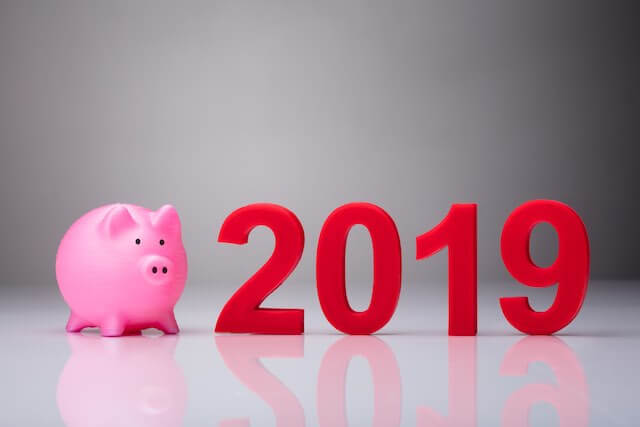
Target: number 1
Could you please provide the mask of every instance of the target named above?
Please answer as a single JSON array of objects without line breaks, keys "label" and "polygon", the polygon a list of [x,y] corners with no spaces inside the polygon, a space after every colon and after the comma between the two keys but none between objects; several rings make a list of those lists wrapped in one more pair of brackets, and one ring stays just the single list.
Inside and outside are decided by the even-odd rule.
[{"label": "number 1", "polygon": [[433,255],[448,246],[448,269],[449,293],[448,297],[449,311],[449,336],[472,336],[477,334],[477,204],[453,204],[446,217],[434,228],[416,238],[416,259],[420,260]]}]

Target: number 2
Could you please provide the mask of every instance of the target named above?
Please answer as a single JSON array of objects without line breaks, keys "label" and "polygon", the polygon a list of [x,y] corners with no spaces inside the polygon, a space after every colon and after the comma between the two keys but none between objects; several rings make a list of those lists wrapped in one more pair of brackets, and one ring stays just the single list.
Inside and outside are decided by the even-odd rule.
[{"label": "number 2", "polygon": [[275,245],[273,253],[267,262],[236,291],[223,308],[218,318],[215,331],[220,332],[274,334],[300,334],[304,332],[304,309],[261,308],[260,304],[283,283],[298,264],[304,248],[304,233],[301,223],[293,213],[284,207],[273,204],[260,203],[243,207],[231,213],[225,220],[219,232],[218,241],[223,243],[246,244],[250,233],[256,226],[267,226],[275,235]]}]

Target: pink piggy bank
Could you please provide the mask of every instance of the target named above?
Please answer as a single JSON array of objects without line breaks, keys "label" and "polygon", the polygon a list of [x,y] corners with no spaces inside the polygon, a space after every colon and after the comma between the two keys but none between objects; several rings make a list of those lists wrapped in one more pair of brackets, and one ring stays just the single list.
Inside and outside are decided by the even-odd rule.
[{"label": "pink piggy bank", "polygon": [[58,249],[56,261],[56,274],[59,288],[71,311],[66,328],[67,332],[77,332],[86,327],[99,327],[103,336],[120,336],[152,327],[159,329],[168,334],[176,334],[179,329],[173,313],[173,309],[183,290],[187,276],[187,260],[181,237],[181,224],[175,208],[167,204],[155,212],[138,206],[122,204],[114,204],[97,208],[87,213],[76,221],[65,234]]}]

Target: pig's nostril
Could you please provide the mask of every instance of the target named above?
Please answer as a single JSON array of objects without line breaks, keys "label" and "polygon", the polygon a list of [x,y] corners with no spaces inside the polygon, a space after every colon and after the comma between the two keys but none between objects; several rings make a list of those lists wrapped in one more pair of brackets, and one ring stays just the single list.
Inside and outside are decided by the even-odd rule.
[{"label": "pig's nostril", "polygon": [[172,260],[166,257],[155,255],[146,255],[141,261],[139,265],[140,272],[147,282],[153,285],[161,285],[170,282],[174,275],[179,272],[174,270],[175,265],[174,265]]}]

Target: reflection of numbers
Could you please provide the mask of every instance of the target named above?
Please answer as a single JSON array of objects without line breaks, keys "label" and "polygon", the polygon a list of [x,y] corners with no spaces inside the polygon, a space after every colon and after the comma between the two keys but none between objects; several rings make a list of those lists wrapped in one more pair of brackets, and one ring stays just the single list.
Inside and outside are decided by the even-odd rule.
[{"label": "reflection of numbers", "polygon": [[317,407],[319,426],[324,427],[336,427],[347,426],[345,389],[348,368],[351,360],[356,356],[361,356],[365,358],[369,365],[373,381],[374,403],[373,427],[392,427],[400,425],[402,404],[402,388],[400,372],[394,353],[387,344],[375,337],[361,336],[344,337],[332,345],[324,355],[318,375],[317,396]]},{"label": "reflection of numbers", "polygon": [[[278,337],[268,336],[215,336],[216,345],[227,367],[238,379],[267,403],[272,409],[276,418],[276,425],[280,427],[285,426],[305,426],[304,410],[295,395],[264,367],[259,358],[300,358],[304,356],[303,338],[299,336]],[[222,421],[219,425],[221,427],[236,427],[249,426],[249,422],[246,418]]]},{"label": "reflection of numbers", "polygon": [[446,417],[439,414],[430,408],[423,406],[417,408],[417,427],[472,427],[476,425],[477,410],[476,406],[477,400],[476,391],[477,378],[476,337],[449,337],[448,342],[448,413]]},{"label": "reflection of numbers", "polygon": [[[545,402],[554,406],[558,413],[559,425],[583,427],[588,424],[589,407],[586,379],[578,358],[561,339],[553,337],[525,337],[507,351],[500,366],[500,376],[525,376],[531,363],[540,362],[549,365],[556,379],[548,384],[529,384],[512,393],[506,401],[502,414],[502,426],[528,426],[531,409],[535,403]],[[354,357],[363,357],[368,362],[373,384],[373,426],[399,426],[402,418],[402,383],[399,366],[393,351],[385,342],[375,337],[361,336],[346,336],[332,344],[324,354],[317,375],[316,399],[318,423],[321,427],[347,427],[347,382],[349,366]],[[304,356],[303,338],[299,336],[237,336],[215,336],[216,344],[225,364],[237,378],[271,407],[274,413],[277,426],[305,426],[305,413],[297,397],[261,364],[260,358],[300,358]],[[477,357],[475,337],[448,337],[448,409],[446,414],[441,414],[426,406],[418,406],[416,414],[416,426],[457,427],[472,427],[477,425]],[[222,421],[218,427],[249,427],[249,418],[236,418]]]},{"label": "reflection of numbers", "polygon": [[536,362],[542,362],[548,365],[554,373],[556,380],[556,385],[548,384],[530,384],[513,393],[506,402],[502,416],[502,425],[506,427],[528,426],[529,411],[534,403],[543,401],[552,405],[557,409],[560,427],[570,426],[581,427],[588,425],[588,403],[586,379],[577,357],[569,347],[560,339],[553,337],[535,337],[531,336],[522,339],[509,349],[504,358],[500,367],[500,374],[504,376],[525,376],[530,364]]}]

